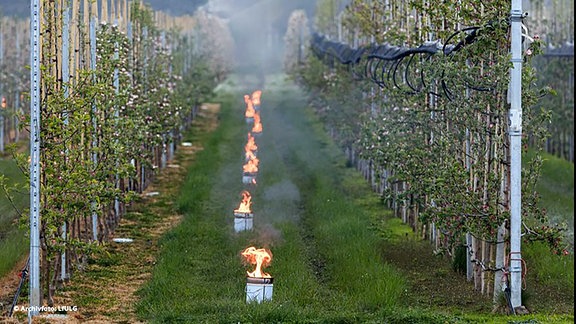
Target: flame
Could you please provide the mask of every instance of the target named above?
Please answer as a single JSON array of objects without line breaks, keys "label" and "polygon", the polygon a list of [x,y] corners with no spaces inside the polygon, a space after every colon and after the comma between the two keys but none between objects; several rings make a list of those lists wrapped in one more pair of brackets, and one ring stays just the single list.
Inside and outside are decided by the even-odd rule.
[{"label": "flame", "polygon": [[271,275],[262,271],[262,268],[268,266],[272,260],[272,255],[270,251],[263,248],[257,249],[254,247],[248,247],[241,253],[245,258],[248,263],[256,265],[255,271],[251,272],[247,271],[247,275],[250,277],[261,278],[271,278]]},{"label": "flame", "polygon": [[253,151],[249,150],[248,149],[245,153],[246,161],[249,161],[253,159],[257,159],[255,153]]},{"label": "flame", "polygon": [[246,118],[250,118],[254,117],[255,111],[253,103],[249,95],[244,95],[244,100],[246,104],[245,116]]},{"label": "flame", "polygon": [[251,133],[248,133],[248,138],[247,142],[245,146],[245,150],[246,152],[250,151],[254,152],[257,151],[258,148],[255,142],[255,140],[254,135],[253,137]]},{"label": "flame", "polygon": [[262,91],[260,90],[256,90],[252,93],[251,98],[251,100],[254,106],[260,106],[261,102],[261,97]]},{"label": "flame", "polygon": [[254,123],[252,129],[252,133],[261,133],[262,131],[262,125],[260,119],[260,115],[259,113],[255,113],[254,116]]},{"label": "flame", "polygon": [[243,165],[243,171],[246,173],[257,173],[258,171],[258,166],[259,162],[258,158],[254,157],[255,158],[249,159],[247,163]]},{"label": "flame", "polygon": [[251,200],[251,195],[248,191],[244,190],[241,194],[242,194],[242,200],[238,208],[234,210],[234,212],[241,213],[251,213],[251,209],[250,208],[252,203]]}]

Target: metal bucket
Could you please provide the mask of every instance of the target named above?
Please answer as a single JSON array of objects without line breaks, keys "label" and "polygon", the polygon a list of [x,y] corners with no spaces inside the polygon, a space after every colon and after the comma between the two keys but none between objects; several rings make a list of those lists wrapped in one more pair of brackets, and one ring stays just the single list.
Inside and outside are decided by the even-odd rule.
[{"label": "metal bucket", "polygon": [[253,226],[253,214],[251,213],[239,213],[235,212],[234,215],[234,226],[235,232],[247,231],[252,230]]},{"label": "metal bucket", "polygon": [[243,184],[253,184],[256,177],[256,175],[255,173],[245,172],[243,174],[242,180]]},{"label": "metal bucket", "polygon": [[256,302],[260,303],[264,301],[268,301],[272,300],[273,288],[273,278],[263,278],[247,277],[246,284],[246,303]]}]

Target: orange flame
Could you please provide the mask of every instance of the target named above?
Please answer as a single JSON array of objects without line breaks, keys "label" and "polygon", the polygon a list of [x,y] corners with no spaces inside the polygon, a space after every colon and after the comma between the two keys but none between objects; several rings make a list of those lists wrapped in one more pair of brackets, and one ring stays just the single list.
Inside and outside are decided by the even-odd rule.
[{"label": "orange flame", "polygon": [[249,159],[247,163],[243,165],[243,171],[247,173],[257,173],[258,171],[258,166],[259,162],[258,158],[254,157],[255,158]]},{"label": "orange flame", "polygon": [[258,148],[255,142],[255,138],[253,137],[251,133],[248,133],[248,138],[247,142],[245,146],[245,150],[246,152],[250,151],[254,152],[257,151]]},{"label": "orange flame", "polygon": [[238,208],[234,210],[234,212],[241,213],[251,213],[251,209],[250,208],[252,203],[251,200],[251,195],[248,191],[244,190],[241,194],[242,194],[242,200]]},{"label": "orange flame", "polygon": [[261,97],[262,91],[260,90],[256,90],[252,93],[251,98],[252,102],[254,106],[259,106],[261,102]]},{"label": "orange flame", "polygon": [[250,118],[254,117],[255,111],[252,100],[251,100],[249,95],[244,95],[244,100],[246,104],[245,116],[246,118]]},{"label": "orange flame", "polygon": [[260,115],[259,113],[255,113],[254,116],[254,124],[252,128],[252,132],[255,133],[261,133],[262,131],[262,125],[260,119]]},{"label": "orange flame", "polygon": [[246,161],[249,161],[253,159],[257,159],[255,153],[253,151],[247,150],[245,153]]},{"label": "orange flame", "polygon": [[262,271],[262,268],[268,266],[272,260],[272,254],[270,251],[263,248],[257,249],[254,247],[248,247],[241,253],[245,258],[248,263],[256,265],[255,271],[251,272],[247,271],[247,275],[250,277],[261,278],[271,278],[271,275]]}]

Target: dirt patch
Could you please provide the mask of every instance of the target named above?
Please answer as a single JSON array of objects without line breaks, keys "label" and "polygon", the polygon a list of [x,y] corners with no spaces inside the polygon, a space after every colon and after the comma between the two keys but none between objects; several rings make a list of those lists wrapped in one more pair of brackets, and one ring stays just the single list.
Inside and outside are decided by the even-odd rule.
[{"label": "dirt patch", "polygon": [[491,309],[491,299],[476,292],[473,285],[467,281],[465,276],[454,271],[446,258],[432,253],[430,245],[426,242],[406,239],[402,243],[388,244],[382,251],[383,259],[392,264],[401,271],[408,280],[408,287],[402,299],[407,306],[427,308],[437,307],[451,309],[473,309],[479,312],[489,313]]},{"label": "dirt patch", "polygon": [[[47,311],[34,318],[34,323],[140,323],[136,315],[135,305],[138,300],[137,291],[151,276],[161,247],[159,243],[162,235],[178,224],[182,218],[174,209],[174,202],[179,193],[180,186],[186,177],[188,166],[194,162],[195,153],[202,149],[200,140],[198,143],[180,143],[174,161],[170,161],[167,167],[158,174],[153,182],[136,202],[132,204],[112,237],[121,239],[120,242],[111,241],[104,244],[103,252],[91,255],[84,271],[76,271],[69,282],[65,283],[56,293],[53,306],[61,309]],[[203,104],[193,124],[194,132],[206,133],[217,128],[220,105],[216,104]],[[24,265],[24,261],[7,276],[0,280],[1,293],[0,300],[5,304],[13,296],[19,281],[18,274]],[[0,317],[0,323],[27,323],[26,313],[15,311],[13,317]],[[21,301],[18,306],[23,307],[28,305]]]},{"label": "dirt patch", "polygon": [[[16,265],[13,270],[3,277],[0,278],[0,308],[2,311],[3,315],[5,311],[8,315],[8,313],[11,307],[12,303],[20,282],[20,275],[26,264],[28,258],[25,258]],[[4,323],[3,320],[5,318],[0,316],[0,323]]]},{"label": "dirt patch", "polygon": [[[382,249],[382,256],[385,261],[392,264],[401,271],[408,281],[408,286],[402,297],[405,306],[426,309],[441,309],[447,312],[487,313],[506,314],[507,310],[501,302],[494,306],[492,295],[483,295],[474,288],[474,284],[467,281],[465,274],[455,272],[447,258],[433,254],[431,245],[425,241],[418,241],[411,239],[396,243],[388,243]],[[559,288],[541,284],[535,274],[529,273],[527,280],[530,284],[530,290],[522,292],[524,305],[531,312],[548,312],[556,314],[573,314],[574,300],[573,290]]]}]

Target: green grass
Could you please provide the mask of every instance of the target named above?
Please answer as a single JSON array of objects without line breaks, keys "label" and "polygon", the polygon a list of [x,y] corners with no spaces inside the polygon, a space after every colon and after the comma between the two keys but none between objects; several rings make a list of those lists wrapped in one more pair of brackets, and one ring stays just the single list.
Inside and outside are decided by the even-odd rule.
[{"label": "green grass", "polygon": [[[534,278],[546,285],[569,290],[573,296],[574,292],[574,178],[574,164],[562,159],[543,153],[543,163],[541,175],[536,188],[541,196],[540,205],[545,208],[552,223],[566,224],[567,228],[565,244],[570,255],[559,255],[551,254],[549,249],[543,243],[523,244],[523,255]],[[534,152],[529,152],[522,158],[527,161],[534,157]]]},{"label": "green grass", "polygon": [[[343,168],[344,163],[332,164],[331,158],[338,150],[333,147],[325,149],[327,141],[308,138],[318,134],[305,132],[308,117],[292,109],[303,104],[300,100],[284,101],[286,95],[267,90],[266,107],[262,110],[263,134],[257,141],[261,168],[257,177],[258,185],[251,189],[255,219],[254,232],[234,233],[232,226],[232,210],[237,207],[239,194],[244,187],[241,181],[242,158],[247,128],[242,117],[244,106],[241,93],[225,97],[219,128],[209,138],[190,170],[178,202],[178,210],[185,215],[183,222],[162,239],[162,252],[151,281],[139,292],[142,299],[137,308],[142,319],[152,322],[184,321],[204,323],[219,322],[242,322],[265,323],[292,320],[308,322],[362,322],[379,317],[393,308],[403,286],[401,276],[379,259],[376,232],[370,230],[370,215],[354,210],[353,199],[341,190],[334,190],[333,172]],[[275,276],[273,302],[260,304],[247,304],[244,296],[246,267],[239,253],[250,245],[270,248],[274,257],[271,265],[264,270]],[[309,159],[318,160],[313,164],[308,163]]]},{"label": "green grass", "polygon": [[542,198],[541,205],[545,207],[551,220],[557,222],[566,222],[573,240],[574,230],[574,164],[562,159],[547,154],[543,154],[544,161],[541,175],[537,187],[537,191],[541,194]]},{"label": "green grass", "polygon": [[[492,314],[474,304],[459,308],[449,304],[435,304],[442,296],[427,303],[407,303],[406,300],[419,301],[418,296],[411,296],[405,273],[401,272],[384,258],[383,249],[397,249],[403,253],[407,245],[424,244],[412,236],[409,228],[391,215],[358,172],[346,166],[345,157],[322,130],[322,125],[306,107],[305,99],[296,87],[277,76],[267,81],[263,94],[262,119],[264,131],[258,139],[260,166],[256,186],[248,186],[253,198],[254,231],[234,233],[232,211],[238,206],[241,191],[247,187],[241,183],[243,149],[248,129],[243,117],[244,105],[242,94],[253,92],[257,80],[237,78],[220,89],[218,100],[222,102],[219,128],[212,133],[192,132],[182,140],[203,145],[189,169],[174,206],[184,217],[180,224],[165,234],[159,242],[159,252],[151,279],[137,292],[140,298],[136,306],[138,317],[149,323],[462,323],[573,323],[573,297],[571,314],[555,315],[555,308],[546,308],[527,316],[505,316]],[[523,246],[529,266],[530,283],[537,281],[564,291],[569,284],[573,296],[573,257],[553,256],[539,245]],[[245,275],[253,267],[245,265],[239,252],[251,245],[270,248],[274,260],[265,270],[274,277],[273,301],[249,305],[245,300]],[[542,202],[550,211],[555,204],[572,204],[560,217],[573,218],[573,182],[565,186],[563,180],[573,179],[573,164],[570,174],[559,160],[548,159],[540,186],[547,190]],[[147,239],[140,229],[154,226],[152,209],[143,208],[126,214],[126,219],[136,222],[124,229],[132,238]],[[121,274],[112,271],[101,274],[107,267],[114,268],[123,261],[119,253],[97,259],[98,273],[86,274],[86,278],[104,277],[111,279]],[[435,280],[458,284],[448,266],[431,271]],[[105,302],[95,295],[83,292],[79,305],[97,305]],[[562,296],[544,295],[529,285],[531,300],[549,299],[551,304]],[[0,251],[28,247],[11,239],[15,247],[0,246]],[[406,262],[412,262],[414,255],[409,255]],[[5,259],[0,253],[1,266]]]},{"label": "green grass", "polygon": [[[24,256],[28,250],[27,245],[26,230],[19,228],[17,220],[18,213],[13,204],[18,208],[20,212],[25,212],[29,199],[29,195],[27,191],[23,190],[9,192],[12,197],[12,203],[8,198],[4,190],[0,190],[0,277],[9,272]],[[14,185],[21,186],[26,181],[24,176],[11,158],[0,158],[0,177],[3,177],[7,187]],[[0,186],[2,182],[0,179]]]},{"label": "green grass", "polygon": [[[139,291],[141,299],[137,306],[138,316],[147,322],[242,323],[564,323],[573,322],[573,315],[552,315],[548,313],[510,317],[442,306],[429,308],[401,303],[406,287],[405,276],[382,258],[381,249],[397,247],[385,245],[390,241],[399,242],[407,237],[415,241],[406,225],[393,221],[380,221],[391,212],[383,209],[381,202],[358,173],[346,166],[343,156],[322,131],[322,126],[309,111],[296,88],[288,87],[277,78],[268,83],[263,93],[263,135],[257,139],[260,167],[256,186],[249,188],[252,195],[255,229],[249,232],[234,233],[232,211],[238,205],[240,191],[246,187],[241,183],[241,168],[247,128],[242,117],[244,106],[241,95],[252,92],[249,84],[235,93],[229,92],[238,87],[237,82],[230,83],[221,94],[223,106],[219,128],[203,140],[205,146],[190,169],[178,201],[178,209],[185,217],[182,223],[163,237],[161,253],[151,281]],[[260,304],[246,304],[245,299],[245,271],[251,268],[243,263],[239,252],[249,245],[270,248],[274,260],[265,270],[274,277],[273,301]],[[437,269],[436,273],[443,278],[451,278],[450,270]]]}]

